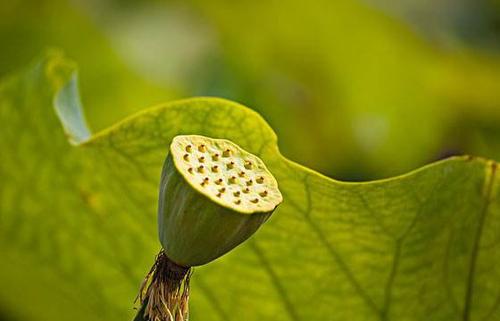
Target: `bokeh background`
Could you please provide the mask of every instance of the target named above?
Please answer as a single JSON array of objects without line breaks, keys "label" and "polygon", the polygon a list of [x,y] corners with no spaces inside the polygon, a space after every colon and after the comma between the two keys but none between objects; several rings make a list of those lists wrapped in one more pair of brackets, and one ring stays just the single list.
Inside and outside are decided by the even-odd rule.
[{"label": "bokeh background", "polygon": [[201,0],[173,1],[56,0],[24,1],[9,0],[0,3],[0,76],[5,75],[25,65],[48,47],[59,47],[79,63],[83,100],[92,129],[98,130],[135,111],[167,100],[202,95],[225,97],[242,103],[260,112],[278,133],[283,153],[293,159],[330,176],[346,180],[367,180],[399,174],[448,155],[469,153],[499,159],[500,111],[500,2],[496,0],[415,0],[393,1],[384,0],[246,1]]},{"label": "bokeh background", "polygon": [[53,0],[24,1],[0,0],[0,78],[26,65],[50,47],[61,48],[79,64],[82,97],[90,127],[97,131],[136,111],[164,101],[194,96],[219,96],[237,101],[260,112],[278,134],[281,150],[287,157],[337,179],[355,181],[376,179],[401,174],[433,161],[455,154],[471,154],[500,160],[500,1],[496,0],[317,0],[311,1],[293,0],[265,1],[185,0],[181,1]]}]

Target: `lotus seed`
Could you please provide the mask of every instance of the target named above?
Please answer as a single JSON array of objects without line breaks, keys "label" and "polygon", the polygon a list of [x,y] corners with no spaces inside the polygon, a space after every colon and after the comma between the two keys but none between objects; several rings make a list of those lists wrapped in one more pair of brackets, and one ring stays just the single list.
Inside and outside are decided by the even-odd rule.
[{"label": "lotus seed", "polygon": [[200,173],[204,173],[204,166],[202,165],[198,167],[197,171]]},{"label": "lotus seed", "polygon": [[238,174],[240,177],[244,177],[245,176],[245,172],[244,171],[240,171],[242,172],[238,172],[240,173]]},{"label": "lotus seed", "polygon": [[251,200],[252,203],[257,203],[259,201],[256,197],[255,199]]},{"label": "lotus seed", "polygon": [[243,193],[247,194],[248,193],[250,192],[249,188],[245,188],[243,191]]},{"label": "lotus seed", "polygon": [[184,154],[183,158],[185,161],[189,161],[189,154]]},{"label": "lotus seed", "polygon": [[212,158],[213,161],[217,161],[219,158],[219,154],[217,153],[213,155]]},{"label": "lotus seed", "polygon": [[257,178],[256,181],[257,183],[262,184],[264,181],[264,177],[260,176],[262,177]]},{"label": "lotus seed", "polygon": [[251,186],[253,183],[253,182],[251,179],[247,181],[246,184],[247,186]]},{"label": "lotus seed", "polygon": [[224,149],[223,156],[224,157],[229,157],[231,153],[231,150],[230,149],[226,149],[225,151]]},{"label": "lotus seed", "polygon": [[220,192],[215,196],[220,197],[221,197],[222,194]]},{"label": "lotus seed", "polygon": [[185,152],[191,153],[192,151],[192,146],[191,145],[187,145],[185,149],[187,151]]},{"label": "lotus seed", "polygon": [[266,191],[264,191],[258,194],[262,197],[266,197],[268,194],[268,192]]},{"label": "lotus seed", "polygon": [[241,200],[238,200],[234,201],[234,203],[238,205],[241,204]]},{"label": "lotus seed", "polygon": [[231,184],[235,184],[236,182],[236,178],[237,177],[233,176],[229,178],[229,183]]},{"label": "lotus seed", "polygon": [[205,160],[205,158],[206,157],[202,156],[198,159],[200,163],[203,163]]},{"label": "lotus seed", "polygon": [[216,165],[215,164],[212,168],[212,172],[218,172],[218,166]]},{"label": "lotus seed", "polygon": [[249,161],[245,161],[244,167],[247,169],[251,169],[252,167],[252,163]]},{"label": "lotus seed", "polygon": [[192,174],[193,174],[193,169],[191,166],[189,169],[188,167],[188,172]]},{"label": "lotus seed", "polygon": [[240,195],[240,191],[237,191],[232,194],[236,197],[239,197]]},{"label": "lotus seed", "polygon": [[223,179],[220,178],[216,180],[215,183],[215,184],[219,185],[222,184],[223,180]]},{"label": "lotus seed", "polygon": [[233,169],[234,167],[234,165],[235,163],[231,161],[231,162],[227,164],[227,168],[229,169]]},{"label": "lotus seed", "polygon": [[200,152],[206,152],[206,146],[203,144],[199,146],[198,149]]},{"label": "lotus seed", "polygon": [[224,193],[226,190],[226,188],[222,187],[224,188],[219,189],[220,194],[221,193]]}]

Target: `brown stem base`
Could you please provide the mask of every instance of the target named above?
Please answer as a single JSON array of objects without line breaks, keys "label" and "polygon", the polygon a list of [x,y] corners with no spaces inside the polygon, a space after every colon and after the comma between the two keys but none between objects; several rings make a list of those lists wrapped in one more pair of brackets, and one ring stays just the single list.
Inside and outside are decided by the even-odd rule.
[{"label": "brown stem base", "polygon": [[155,321],[188,321],[189,284],[191,273],[191,268],[180,266],[170,260],[162,250],[157,256],[154,264],[142,283],[137,299],[140,300],[141,306],[140,313],[144,320]]}]

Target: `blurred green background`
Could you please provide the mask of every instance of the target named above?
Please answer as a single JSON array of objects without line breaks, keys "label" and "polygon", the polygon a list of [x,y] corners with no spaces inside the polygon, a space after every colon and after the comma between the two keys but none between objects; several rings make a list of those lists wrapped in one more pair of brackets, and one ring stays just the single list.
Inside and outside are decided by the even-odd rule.
[{"label": "blurred green background", "polygon": [[388,1],[384,0],[347,1],[200,1],[115,1],[87,0],[3,1],[0,6],[0,75],[5,75],[25,65],[47,47],[60,47],[79,63],[83,99],[91,127],[98,130],[135,111],[167,100],[200,95],[219,96],[238,101],[259,111],[279,134],[281,150],[291,158],[330,176],[346,180],[367,180],[399,174],[448,155],[469,153],[499,159],[500,111],[500,2],[495,0]]},{"label": "blurred green background", "polygon": [[281,150],[289,158],[337,179],[354,181],[376,179],[400,174],[433,161],[455,154],[472,154],[500,160],[500,0],[408,0],[400,1],[378,0],[251,1],[197,0],[170,1],[56,0],[22,1],[0,1],[0,78],[25,66],[49,47],[61,48],[79,64],[82,97],[91,129],[97,131],[136,111],[164,101],[193,96],[218,96],[238,101],[260,112],[278,134]]}]

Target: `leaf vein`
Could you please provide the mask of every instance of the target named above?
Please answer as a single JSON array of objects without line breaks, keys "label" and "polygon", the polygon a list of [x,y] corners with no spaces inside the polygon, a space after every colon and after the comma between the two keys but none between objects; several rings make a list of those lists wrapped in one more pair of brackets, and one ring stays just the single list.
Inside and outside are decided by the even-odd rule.
[{"label": "leaf vein", "polygon": [[463,321],[470,321],[471,317],[471,307],[474,294],[474,286],[477,263],[480,245],[487,214],[491,200],[494,180],[496,175],[497,163],[491,162],[490,173],[484,198],[484,204],[481,210],[473,242],[473,245],[466,282],[466,290],[464,300]]}]

